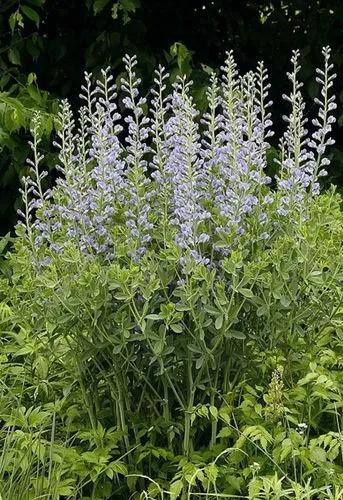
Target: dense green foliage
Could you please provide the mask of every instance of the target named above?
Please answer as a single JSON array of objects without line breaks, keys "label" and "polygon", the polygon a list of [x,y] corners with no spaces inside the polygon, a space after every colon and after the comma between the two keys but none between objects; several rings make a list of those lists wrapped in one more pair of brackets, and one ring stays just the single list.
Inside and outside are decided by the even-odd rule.
[{"label": "dense green foliage", "polygon": [[[322,100],[318,102],[317,132],[307,142],[297,52],[292,57],[289,118],[275,182],[263,176],[268,154],[268,83],[263,66],[239,79],[231,53],[227,58],[219,81],[214,76],[208,92],[209,110],[200,123],[185,78],[177,79],[170,99],[164,97],[166,75],[157,78],[153,103],[140,99],[134,58],[126,58],[127,74],[121,84],[126,96],[121,117],[117,112],[117,95],[106,70],[92,91],[90,79],[86,79],[85,105],[81,110],[79,128],[75,128],[70,107],[64,102],[59,115],[59,158],[62,175],[52,191],[43,192],[44,114],[34,119],[31,163],[22,193],[25,208],[11,251],[2,264],[0,315],[1,332],[0,385],[0,493],[2,500],[75,499],[91,500],[138,499],[183,500],[220,498],[338,500],[343,499],[343,292],[343,217],[340,197],[332,187],[320,196],[314,188],[326,160],[323,156],[335,106],[330,93],[333,78],[329,49],[325,48],[323,70],[318,70]],[[125,135],[118,123],[128,123]]]},{"label": "dense green foliage", "polygon": [[[3,234],[11,227],[16,219],[14,204],[18,205],[17,192],[27,153],[27,132],[33,109],[45,112],[45,130],[47,138],[53,129],[57,106],[56,99],[67,96],[76,104],[84,69],[98,73],[99,69],[108,65],[121,72],[121,58],[126,52],[138,54],[145,83],[148,89],[155,66],[160,62],[167,66],[173,76],[180,70],[190,75],[195,82],[194,92],[198,105],[204,103],[204,85],[208,78],[208,67],[218,68],[226,49],[233,49],[244,70],[263,58],[271,72],[274,100],[278,100],[284,89],[282,85],[284,71],[292,48],[300,48],[304,59],[302,72],[307,97],[313,97],[319,92],[313,78],[321,46],[328,44],[332,47],[337,71],[341,74],[342,63],[341,38],[343,18],[343,6],[338,0],[237,1],[217,0],[192,1],[122,0],[4,0],[0,7],[0,65],[1,69],[0,88],[0,175],[1,179],[0,226]],[[334,160],[329,176],[336,183],[341,184],[342,154],[337,147],[333,150]],[[50,170],[54,168],[55,158],[48,142],[45,143],[46,163]],[[282,106],[278,106],[276,118],[282,116]],[[338,147],[343,142],[337,130]],[[340,80],[336,91],[341,92]]]},{"label": "dense green foliage", "polygon": [[[35,499],[44,494],[51,498],[127,499],[134,492],[150,491],[149,498],[175,498],[182,490],[185,498],[200,498],[196,492],[248,495],[252,498],[342,498],[343,485],[342,444],[343,337],[342,318],[342,254],[341,249],[343,221],[339,198],[334,193],[320,196],[311,208],[310,218],[295,229],[284,227],[269,243],[251,251],[240,247],[224,262],[221,278],[200,264],[188,272],[186,286],[171,287],[178,273],[177,254],[171,248],[148,256],[140,265],[132,264],[121,254],[118,263],[103,266],[99,260],[89,260],[72,244],[45,269],[38,273],[32,265],[32,256],[19,238],[9,262],[12,272],[10,281],[2,279],[1,325],[1,437],[3,453],[0,460],[1,494],[4,499]],[[226,293],[227,279],[233,282],[232,293]]]}]

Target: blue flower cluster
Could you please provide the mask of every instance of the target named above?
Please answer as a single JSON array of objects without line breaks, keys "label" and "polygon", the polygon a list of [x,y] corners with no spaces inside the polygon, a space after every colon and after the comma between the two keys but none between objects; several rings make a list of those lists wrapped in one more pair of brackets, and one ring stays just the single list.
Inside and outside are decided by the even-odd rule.
[{"label": "blue flower cluster", "polygon": [[118,92],[108,69],[103,71],[100,79],[93,85],[91,75],[86,74],[81,96],[83,101],[76,124],[69,103],[62,101],[59,117],[58,140],[60,177],[52,191],[43,192],[42,181],[47,173],[40,171],[41,156],[39,152],[39,116],[35,118],[32,143],[33,159],[29,160],[30,176],[25,178],[22,192],[25,208],[20,213],[30,245],[37,250],[46,243],[53,251],[63,251],[64,242],[74,239],[83,253],[101,255],[110,260],[115,257],[119,244],[126,248],[126,255],[138,263],[153,245],[177,246],[182,264],[190,259],[207,264],[214,252],[228,254],[236,242],[248,237],[263,241],[269,239],[276,221],[286,216],[305,216],[309,199],[319,193],[319,178],[327,173],[325,167],[330,163],[325,153],[333,141],[330,136],[335,119],[332,114],[336,106],[330,92],[334,77],[329,48],[323,48],[324,68],[317,70],[317,81],[320,87],[320,97],[315,100],[319,115],[311,122],[311,134],[307,130],[305,106],[298,77],[300,68],[298,50],[292,54],[292,71],[287,75],[292,85],[290,94],[284,96],[292,109],[286,118],[287,128],[280,142],[279,168],[272,188],[267,163],[269,139],[272,135],[268,76],[263,63],[245,75],[239,75],[232,53],[228,53],[220,75],[212,74],[207,92],[208,108],[201,116],[192,99],[192,83],[181,76],[173,83],[171,94],[166,93],[169,76],[161,66],[157,70],[149,99],[140,95],[140,78],[136,75],[137,58],[128,56],[124,58],[126,72]]}]

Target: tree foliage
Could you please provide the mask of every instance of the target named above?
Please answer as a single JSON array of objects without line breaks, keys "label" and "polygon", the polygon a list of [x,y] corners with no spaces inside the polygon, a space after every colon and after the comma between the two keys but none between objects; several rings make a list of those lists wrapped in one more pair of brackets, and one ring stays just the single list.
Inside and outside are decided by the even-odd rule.
[{"label": "tree foliage", "polygon": [[[300,48],[302,61],[302,78],[305,82],[305,93],[308,98],[316,97],[318,90],[313,77],[321,47],[328,44],[332,47],[336,71],[340,74],[343,62],[341,36],[343,17],[343,6],[339,0],[260,0],[256,1],[208,0],[190,0],[186,2],[178,0],[69,0],[4,0],[0,6],[0,112],[0,227],[3,232],[13,225],[19,180],[25,171],[25,159],[28,155],[27,132],[35,109],[44,113],[43,126],[46,140],[54,129],[58,98],[68,97],[74,105],[78,105],[78,93],[85,69],[97,75],[101,69],[109,65],[119,74],[122,70],[122,55],[135,53],[139,57],[143,80],[149,87],[155,67],[162,62],[167,68],[173,80],[179,71],[194,79],[194,97],[199,106],[205,101],[205,86],[210,68],[218,67],[227,49],[233,49],[243,70],[251,67],[262,58],[270,70],[275,101],[283,92],[283,76],[292,47]],[[330,174],[335,183],[341,183],[340,166],[343,162],[343,153],[339,151],[342,135],[339,128],[336,132],[338,148],[332,151],[334,159]],[[52,171],[55,163],[54,154],[46,155],[47,167]],[[339,126],[343,121],[342,104],[339,102]],[[281,117],[284,108],[281,103],[278,109]],[[46,141],[46,153],[50,152]]]}]

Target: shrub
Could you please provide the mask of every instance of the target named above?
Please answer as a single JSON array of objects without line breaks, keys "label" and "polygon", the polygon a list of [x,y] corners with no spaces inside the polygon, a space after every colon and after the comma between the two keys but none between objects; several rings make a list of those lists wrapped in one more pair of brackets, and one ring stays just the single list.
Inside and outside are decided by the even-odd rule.
[{"label": "shrub", "polygon": [[324,70],[318,70],[318,82],[322,87],[317,116],[306,131],[306,115],[298,79],[298,52],[293,53],[289,101],[291,109],[282,141],[276,176],[268,175],[267,160],[272,126],[266,69],[261,62],[256,70],[240,77],[230,52],[219,77],[213,73],[208,91],[208,111],[200,117],[193,104],[190,81],[179,77],[168,95],[164,68],[157,69],[154,87],[147,98],[140,96],[135,58],[125,57],[127,76],[122,79],[119,100],[108,70],[93,88],[90,74],[86,76],[77,125],[68,102],[62,102],[58,141],[61,176],[52,189],[44,189],[43,158],[39,150],[41,121],[38,115],[34,121],[30,175],[24,179],[22,221],[18,226],[12,254],[8,258],[13,274],[2,281],[3,370],[2,409],[4,452],[2,458],[3,496],[17,473],[30,499],[38,494],[53,498],[195,498],[240,495],[256,498],[336,498],[343,486],[341,417],[342,309],[342,217],[339,198],[333,190],[319,196],[319,180],[329,162],[325,155],[333,122],[334,98],[329,95],[333,79],[329,48],[324,48]]}]

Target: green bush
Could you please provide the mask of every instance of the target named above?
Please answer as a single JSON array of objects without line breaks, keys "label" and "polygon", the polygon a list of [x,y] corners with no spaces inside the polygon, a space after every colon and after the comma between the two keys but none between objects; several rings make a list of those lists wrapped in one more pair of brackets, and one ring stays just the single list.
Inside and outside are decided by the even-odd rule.
[{"label": "green bush", "polygon": [[[138,97],[134,59],[126,58],[128,75],[122,86],[128,95],[123,112],[128,126],[122,142],[111,81],[106,72],[82,110],[78,132],[65,102],[60,113],[60,157],[62,176],[52,192],[43,193],[39,154],[40,130],[38,117],[34,126],[32,177],[24,180],[23,196],[26,206],[1,283],[1,420],[0,493],[3,499],[74,498],[91,499],[164,498],[339,499],[343,496],[342,371],[343,351],[342,256],[343,218],[340,198],[334,190],[315,196],[326,135],[311,135],[319,144],[312,156],[306,141],[296,53],[293,59],[291,110],[275,189],[264,177],[268,117],[257,96],[267,97],[266,76],[263,67],[240,80],[230,53],[225,65],[222,85],[214,76],[209,91],[209,112],[200,126],[185,79],[176,81],[171,99],[163,96],[163,75],[159,70],[148,132],[146,102]],[[333,100],[327,95],[330,79],[329,51],[324,49],[325,61],[322,111]],[[330,119],[322,127],[330,130]]]}]

